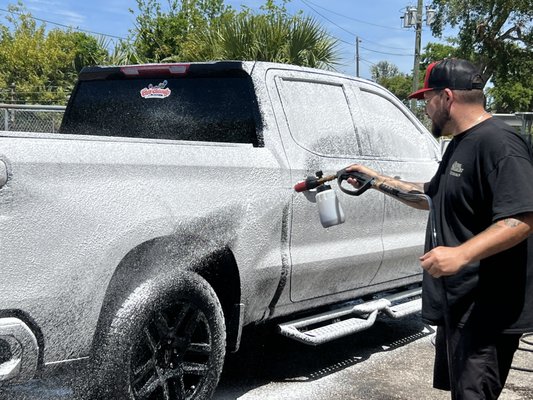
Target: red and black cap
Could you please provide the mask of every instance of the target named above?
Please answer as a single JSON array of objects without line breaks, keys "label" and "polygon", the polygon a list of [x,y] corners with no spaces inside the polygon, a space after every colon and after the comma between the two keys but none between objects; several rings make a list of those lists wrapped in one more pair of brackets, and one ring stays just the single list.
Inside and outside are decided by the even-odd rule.
[{"label": "red and black cap", "polygon": [[485,83],[479,71],[474,65],[467,61],[462,59],[451,58],[431,63],[427,68],[423,88],[411,93],[408,98],[422,99],[425,92],[433,90],[441,90],[447,88],[453,90],[464,90],[483,89]]}]

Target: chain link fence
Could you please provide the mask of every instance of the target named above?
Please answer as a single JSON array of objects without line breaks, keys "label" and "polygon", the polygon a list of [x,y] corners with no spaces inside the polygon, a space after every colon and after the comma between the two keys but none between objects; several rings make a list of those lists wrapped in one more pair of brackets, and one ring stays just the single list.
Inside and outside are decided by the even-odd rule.
[{"label": "chain link fence", "polygon": [[0,117],[4,123],[0,125],[0,129],[8,131],[41,132],[49,132],[53,133],[58,132],[60,127],[65,108],[64,106],[28,105],[0,104]]}]

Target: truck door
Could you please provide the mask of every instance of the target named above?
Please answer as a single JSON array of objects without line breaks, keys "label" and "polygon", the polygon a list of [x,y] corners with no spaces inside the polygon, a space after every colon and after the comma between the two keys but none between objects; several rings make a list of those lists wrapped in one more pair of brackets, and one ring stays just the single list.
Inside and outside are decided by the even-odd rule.
[{"label": "truck door", "polygon": [[[327,228],[321,227],[316,202],[316,191],[294,193],[292,205],[292,221],[290,241],[291,273],[291,301],[296,302],[336,294],[339,299],[353,295],[353,290],[369,284],[379,269],[383,251],[381,236],[384,205],[383,195],[372,190],[359,197],[353,197],[340,192],[335,181],[330,185],[336,192],[346,215],[346,223]],[[298,182],[320,170],[325,174],[331,174],[353,163],[360,162],[375,168],[379,166],[371,160],[362,158],[362,148],[368,144],[360,135],[358,121],[352,112],[353,94],[342,78],[299,71],[285,71],[275,69],[267,72],[267,83],[283,145],[288,156],[293,182]]]},{"label": "truck door", "polygon": [[[381,88],[374,85],[361,82],[355,93],[366,123],[363,128],[366,132],[366,136],[375,138],[367,149],[379,165],[379,169],[384,175],[396,177],[410,182],[426,182],[430,180],[437,168],[438,147],[436,142],[400,101]],[[382,265],[372,283],[377,284],[388,281],[412,277],[421,273],[419,258],[423,253],[425,227],[428,219],[428,212],[410,207],[386,195],[385,200],[384,227],[383,234],[384,256]]]}]

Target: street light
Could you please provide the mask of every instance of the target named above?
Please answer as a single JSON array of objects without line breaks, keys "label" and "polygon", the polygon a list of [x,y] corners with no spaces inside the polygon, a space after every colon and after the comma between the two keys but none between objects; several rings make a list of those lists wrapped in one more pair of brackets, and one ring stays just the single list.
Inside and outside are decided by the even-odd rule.
[{"label": "street light", "polygon": [[[423,0],[418,0],[418,3],[416,7],[412,6],[407,6],[404,14],[401,18],[403,21],[403,28],[409,28],[414,27],[416,32],[415,39],[415,51],[413,71],[413,83],[412,88],[414,93],[418,88],[420,57],[421,37],[423,18]],[[426,24],[427,26],[431,26],[435,19],[435,10],[429,6],[425,6]],[[412,98],[411,105],[411,110],[414,111],[416,106],[416,100]]]}]

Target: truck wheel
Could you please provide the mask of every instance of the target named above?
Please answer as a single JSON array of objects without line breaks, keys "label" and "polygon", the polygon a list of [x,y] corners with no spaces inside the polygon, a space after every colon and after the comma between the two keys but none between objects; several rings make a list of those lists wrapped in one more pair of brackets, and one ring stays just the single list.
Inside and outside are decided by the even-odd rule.
[{"label": "truck wheel", "polygon": [[213,289],[204,279],[194,273],[184,273],[177,277],[163,277],[147,281],[136,288],[118,309],[96,355],[95,364],[97,382],[96,399],[160,399],[164,400],[187,399],[209,399],[212,395],[220,377],[225,354],[225,325],[221,306]]}]

